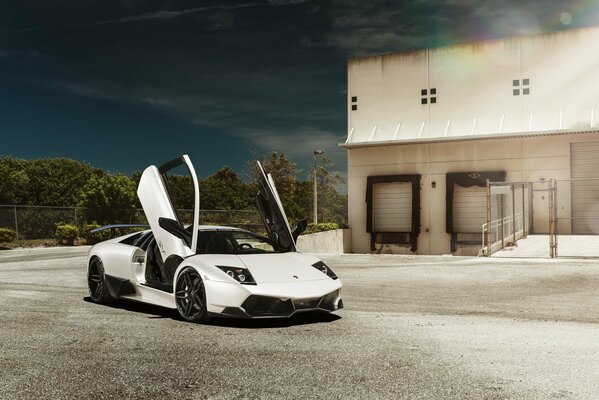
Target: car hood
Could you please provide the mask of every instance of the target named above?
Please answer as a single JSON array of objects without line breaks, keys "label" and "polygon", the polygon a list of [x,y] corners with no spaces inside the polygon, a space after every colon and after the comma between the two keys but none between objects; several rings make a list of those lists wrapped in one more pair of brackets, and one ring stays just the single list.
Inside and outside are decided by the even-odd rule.
[{"label": "car hood", "polygon": [[330,279],[321,272],[304,261],[294,257],[295,253],[272,253],[270,254],[262,254],[240,255],[237,256],[251,273],[257,283],[269,283],[292,282],[311,281],[315,280]]}]

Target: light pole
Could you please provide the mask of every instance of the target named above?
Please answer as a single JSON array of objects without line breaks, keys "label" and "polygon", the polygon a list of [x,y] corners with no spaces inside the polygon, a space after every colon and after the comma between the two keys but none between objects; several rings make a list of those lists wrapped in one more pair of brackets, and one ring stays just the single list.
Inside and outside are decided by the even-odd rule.
[{"label": "light pole", "polygon": [[313,173],[314,186],[313,191],[313,206],[314,224],[318,224],[317,205],[317,166],[316,162],[317,162],[316,156],[324,154],[324,150],[314,150],[313,155],[314,156]]}]

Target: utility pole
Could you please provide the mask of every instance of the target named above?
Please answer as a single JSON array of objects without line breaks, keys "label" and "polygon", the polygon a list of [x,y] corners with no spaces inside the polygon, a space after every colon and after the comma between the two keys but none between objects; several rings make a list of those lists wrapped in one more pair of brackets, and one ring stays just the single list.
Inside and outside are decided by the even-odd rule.
[{"label": "utility pole", "polygon": [[313,155],[314,159],[313,170],[313,178],[314,182],[313,195],[313,206],[314,224],[318,224],[317,203],[317,160],[316,156],[324,154],[324,150],[314,150]]}]

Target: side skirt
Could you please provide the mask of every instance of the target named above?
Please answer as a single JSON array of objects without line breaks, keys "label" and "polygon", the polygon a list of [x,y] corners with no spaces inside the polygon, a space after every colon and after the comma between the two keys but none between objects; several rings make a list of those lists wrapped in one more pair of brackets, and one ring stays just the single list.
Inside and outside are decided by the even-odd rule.
[{"label": "side skirt", "polygon": [[159,290],[169,293],[173,293],[173,285],[171,284],[163,283],[159,282],[155,282],[149,281],[151,282],[142,283],[141,285]]},{"label": "side skirt", "polygon": [[135,285],[135,294],[130,294],[119,296],[122,298],[151,304],[172,309],[176,309],[176,303],[174,294],[150,287],[143,285]]}]

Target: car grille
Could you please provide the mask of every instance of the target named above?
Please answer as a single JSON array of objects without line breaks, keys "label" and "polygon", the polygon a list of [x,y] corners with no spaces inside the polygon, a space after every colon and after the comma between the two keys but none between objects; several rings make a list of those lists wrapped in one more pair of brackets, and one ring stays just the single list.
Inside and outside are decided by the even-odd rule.
[{"label": "car grille", "polygon": [[247,298],[242,305],[242,308],[251,316],[289,316],[294,312],[293,303],[289,300],[283,301],[281,299],[263,296],[258,296],[252,295]]},{"label": "car grille", "polygon": [[[298,311],[323,309],[321,310],[333,311],[343,307],[341,299],[337,302],[339,295],[339,290],[338,290],[321,297],[314,298],[287,300],[266,296],[252,295],[247,298],[242,305],[240,311],[251,317],[287,317]],[[232,313],[233,310],[226,309],[225,313],[238,315],[239,312]]]},{"label": "car grille", "polygon": [[301,299],[295,300],[294,299],[293,304],[296,310],[308,309],[317,308],[320,303],[322,299],[322,297],[319,298],[311,299]]}]

